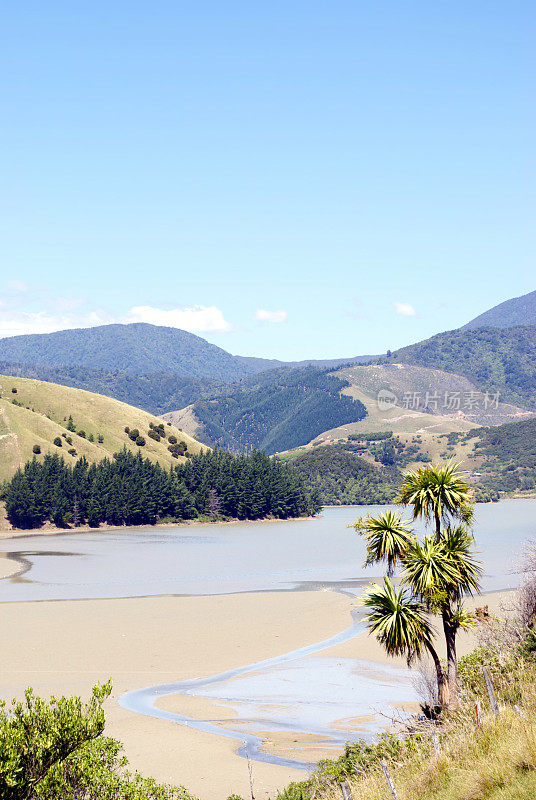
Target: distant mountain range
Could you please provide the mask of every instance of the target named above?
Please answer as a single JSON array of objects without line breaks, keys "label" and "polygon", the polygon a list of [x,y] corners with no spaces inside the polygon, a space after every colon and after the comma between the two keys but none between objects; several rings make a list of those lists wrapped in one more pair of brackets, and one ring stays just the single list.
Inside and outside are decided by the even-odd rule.
[{"label": "distant mountain range", "polygon": [[361,421],[368,415],[358,386],[350,390],[344,367],[362,364],[408,364],[462,376],[480,390],[499,391],[503,400],[525,409],[536,410],[536,323],[536,291],[496,306],[460,328],[402,348],[386,357],[364,355],[338,359],[291,362],[233,355],[195,335],[181,330],[140,323],[104,326],[0,339],[0,370],[5,374],[42,380],[107,395],[159,415],[170,414],[169,420],[199,436],[204,442],[238,451],[257,447],[273,452],[294,448],[320,436],[322,432]]},{"label": "distant mountain range", "polygon": [[39,334],[11,337],[0,340],[0,359],[8,362],[50,367],[81,366],[93,369],[135,374],[164,373],[194,378],[228,382],[237,381],[249,375],[281,365],[279,361],[266,359],[235,356],[197,336],[182,330],[141,323],[117,324],[60,331],[48,334]]},{"label": "distant mountain range", "polygon": [[367,355],[336,359],[284,362],[279,360],[234,355],[196,335],[179,329],[152,325],[144,323],[106,325],[89,328],[64,330],[47,334],[24,335],[0,339],[0,361],[14,365],[30,365],[36,370],[43,367],[50,369],[73,367],[101,371],[101,379],[104,374],[139,375],[164,374],[214,382],[232,383],[267,370],[282,367],[316,366],[320,368],[334,367],[347,363],[364,363],[376,357]]},{"label": "distant mountain range", "polygon": [[536,290],[525,295],[505,301],[481,314],[463,326],[462,329],[471,329],[487,327],[506,328],[518,326],[536,325]]}]

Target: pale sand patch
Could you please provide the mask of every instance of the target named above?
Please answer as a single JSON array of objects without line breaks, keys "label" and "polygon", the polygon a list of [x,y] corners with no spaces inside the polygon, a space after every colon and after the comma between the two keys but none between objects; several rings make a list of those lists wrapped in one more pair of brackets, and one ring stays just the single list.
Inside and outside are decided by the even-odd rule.
[{"label": "pale sand patch", "polygon": [[[21,696],[26,686],[33,686],[37,694],[77,694],[87,697],[94,682],[114,678],[113,696],[107,704],[107,733],[121,740],[133,767],[164,782],[181,783],[204,800],[223,800],[233,792],[249,797],[248,763],[234,754],[238,743],[213,735],[199,732],[168,721],[142,716],[121,708],[116,701],[126,691],[162,683],[213,674],[268,658],[325,639],[350,625],[351,599],[332,592],[251,593],[209,597],[163,597],[0,604],[0,628],[4,645],[0,653],[0,697]],[[291,780],[303,779],[304,772],[255,762],[254,769],[256,798],[272,797]]]}]

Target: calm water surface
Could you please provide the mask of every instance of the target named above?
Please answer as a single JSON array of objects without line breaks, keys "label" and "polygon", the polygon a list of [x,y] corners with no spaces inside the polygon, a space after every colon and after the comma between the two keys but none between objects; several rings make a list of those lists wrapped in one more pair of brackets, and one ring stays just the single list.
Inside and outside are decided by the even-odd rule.
[{"label": "calm water surface", "polygon": [[[348,590],[358,590],[363,580],[369,581],[375,575],[373,570],[364,571],[362,565],[364,548],[361,539],[348,527],[358,516],[383,510],[377,507],[329,507],[316,519],[265,523],[213,524],[182,526],[164,529],[125,529],[120,531],[34,536],[0,541],[0,550],[19,560],[23,574],[0,581],[0,601],[96,598],[175,594],[214,594],[267,590],[288,590],[334,584],[348,584]],[[494,504],[478,505],[476,514],[475,533],[477,547],[485,567],[484,588],[488,590],[512,587],[517,584],[516,563],[525,541],[536,537],[536,500],[509,500]]]}]

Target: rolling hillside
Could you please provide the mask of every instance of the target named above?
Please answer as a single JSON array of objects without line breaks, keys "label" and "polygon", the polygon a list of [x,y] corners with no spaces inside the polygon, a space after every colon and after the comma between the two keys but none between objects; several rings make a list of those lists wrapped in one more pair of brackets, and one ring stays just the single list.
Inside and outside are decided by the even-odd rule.
[{"label": "rolling hillside", "polygon": [[[496,407],[484,408],[484,398],[466,378],[441,371],[413,365],[385,364],[344,368],[333,373],[348,383],[341,391],[362,402],[368,412],[365,418],[323,432],[306,445],[280,454],[281,458],[297,464],[310,485],[318,489],[327,503],[366,502],[372,498],[381,503],[390,494],[405,469],[417,468],[425,461],[455,459],[473,475],[479,499],[496,498],[500,490],[496,465],[488,469],[482,466],[486,461],[486,450],[479,444],[484,432],[505,429],[505,438],[514,433],[517,425],[536,425],[536,419],[530,412],[515,406],[499,403]],[[460,409],[444,409],[445,398],[460,397]],[[394,403],[386,407],[378,402],[379,392],[388,392],[387,397]],[[423,407],[427,393],[436,399],[426,411]],[[478,405],[472,408],[464,407],[468,397]],[[481,470],[491,480],[481,480],[478,474]],[[419,402],[418,407],[411,407],[416,396]],[[510,480],[508,485],[512,487],[521,485]],[[363,470],[366,463],[373,472]],[[526,479],[523,488],[529,488]]]},{"label": "rolling hillside", "polygon": [[507,328],[517,326],[536,325],[536,290],[519,297],[510,299],[484,312],[463,326],[461,330],[489,327]]},{"label": "rolling hillside", "polygon": [[[39,448],[41,453],[36,456],[39,460],[47,453],[60,453],[69,463],[84,455],[90,462],[98,461],[126,447],[133,452],[141,451],[148,458],[163,465],[177,464],[177,460],[168,449],[171,445],[166,437],[173,436],[179,441],[184,440],[190,453],[199,452],[204,446],[171,425],[164,425],[165,436],[158,441],[149,435],[150,423],[157,425],[162,422],[151,414],[118,401],[81,390],[35,380],[0,375],[0,481],[9,478],[17,468],[33,457],[33,447]],[[125,431],[126,426],[132,431],[137,429],[146,442],[143,446],[137,445]],[[56,438],[60,440],[62,446],[53,443]],[[76,431],[68,430],[68,426],[75,427]],[[69,425],[69,415],[73,421]]]}]

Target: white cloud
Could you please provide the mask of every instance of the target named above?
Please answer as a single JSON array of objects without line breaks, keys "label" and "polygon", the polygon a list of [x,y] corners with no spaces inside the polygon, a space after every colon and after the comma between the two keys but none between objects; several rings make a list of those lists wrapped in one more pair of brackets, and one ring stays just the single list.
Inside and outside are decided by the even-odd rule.
[{"label": "white cloud", "polygon": [[66,329],[91,327],[111,323],[112,319],[98,311],[77,315],[70,314],[56,315],[45,311],[41,312],[25,312],[14,311],[10,312],[0,312],[0,338],[20,335],[48,333]]},{"label": "white cloud", "polygon": [[264,321],[272,323],[279,323],[287,321],[288,315],[287,311],[283,310],[278,310],[272,311],[264,309],[257,309],[254,318],[258,321]]},{"label": "white cloud", "polygon": [[396,314],[403,316],[409,317],[413,317],[418,316],[414,308],[411,304],[402,302],[395,301],[393,304]]},{"label": "white cloud", "polygon": [[214,306],[208,307],[197,305],[190,308],[161,309],[149,306],[141,306],[133,307],[128,314],[124,322],[143,322],[158,325],[177,328],[196,333],[205,332],[226,332],[232,330],[232,326],[225,318],[222,311]]},{"label": "white cloud", "polygon": [[138,306],[131,308],[126,315],[119,317],[101,310],[89,310],[82,299],[76,298],[32,295],[27,301],[24,310],[20,307],[21,303],[6,295],[3,299],[0,295],[0,338],[29,334],[43,334],[66,329],[85,328],[114,323],[124,323],[141,322],[177,328],[197,333],[210,332],[216,333],[229,331],[234,328],[225,318],[221,310],[213,305],[209,307],[198,305],[187,308],[162,309],[149,306]]}]

